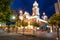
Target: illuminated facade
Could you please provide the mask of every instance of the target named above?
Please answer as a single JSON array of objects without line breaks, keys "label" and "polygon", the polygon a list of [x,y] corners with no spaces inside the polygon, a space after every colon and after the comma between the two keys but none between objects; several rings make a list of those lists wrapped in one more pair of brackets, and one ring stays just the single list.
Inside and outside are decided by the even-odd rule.
[{"label": "illuminated facade", "polygon": [[[20,17],[21,16],[21,14],[23,19],[25,19],[25,22],[27,19],[27,23],[29,20],[30,24],[32,22],[36,22],[34,21],[39,22],[43,22],[47,23],[47,21],[43,19],[40,19],[39,15],[40,17],[39,9],[37,1],[36,0],[33,4],[32,13],[31,17],[28,12],[25,11],[24,14],[22,16],[23,11],[22,13],[20,10],[20,15],[21,13]],[[21,19],[21,18],[20,18],[20,19]]]}]

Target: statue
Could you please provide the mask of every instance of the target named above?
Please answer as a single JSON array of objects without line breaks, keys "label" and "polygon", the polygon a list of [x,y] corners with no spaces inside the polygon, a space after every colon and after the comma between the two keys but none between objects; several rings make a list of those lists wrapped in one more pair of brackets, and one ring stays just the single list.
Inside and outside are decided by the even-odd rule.
[{"label": "statue", "polygon": [[43,13],[42,18],[43,20],[47,20],[49,18],[44,14],[46,13]]}]

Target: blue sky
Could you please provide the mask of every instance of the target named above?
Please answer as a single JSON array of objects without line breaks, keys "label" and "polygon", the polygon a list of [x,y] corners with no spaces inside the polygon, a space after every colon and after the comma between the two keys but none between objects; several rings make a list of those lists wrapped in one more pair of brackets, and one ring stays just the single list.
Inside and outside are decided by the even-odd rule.
[{"label": "blue sky", "polygon": [[[35,0],[15,0],[14,1],[11,5],[11,9],[15,10],[17,13],[18,13],[20,9],[21,9],[30,13],[31,15],[32,13],[32,7]],[[40,14],[42,17],[42,13],[45,12],[48,17],[49,17],[55,13],[54,3],[58,2],[56,1],[58,0],[36,0],[38,2],[40,10]]]}]

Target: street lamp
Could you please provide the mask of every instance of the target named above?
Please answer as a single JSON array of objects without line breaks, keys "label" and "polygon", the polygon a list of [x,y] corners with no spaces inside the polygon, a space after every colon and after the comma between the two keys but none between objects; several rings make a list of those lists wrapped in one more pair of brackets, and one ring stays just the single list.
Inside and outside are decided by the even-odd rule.
[{"label": "street lamp", "polygon": [[0,25],[1,27],[1,22]]},{"label": "street lamp", "polygon": [[15,19],[15,16],[12,16],[12,19]]},{"label": "street lamp", "polygon": [[16,19],[16,16],[15,15],[11,15],[11,19],[14,20]]}]

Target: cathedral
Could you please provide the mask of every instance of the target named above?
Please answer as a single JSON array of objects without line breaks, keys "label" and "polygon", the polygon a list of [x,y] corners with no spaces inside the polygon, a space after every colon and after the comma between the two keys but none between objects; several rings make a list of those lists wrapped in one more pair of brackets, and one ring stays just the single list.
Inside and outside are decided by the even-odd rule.
[{"label": "cathedral", "polygon": [[47,19],[48,19],[46,15],[45,14],[44,12],[41,20],[40,16],[39,9],[37,1],[36,0],[33,4],[32,11],[32,15],[29,15],[29,14],[26,10],[23,14],[22,10],[20,10],[19,14],[20,12],[19,19],[24,20],[22,19],[27,19],[24,21],[34,22],[32,21],[37,22],[42,22],[47,23]]}]

